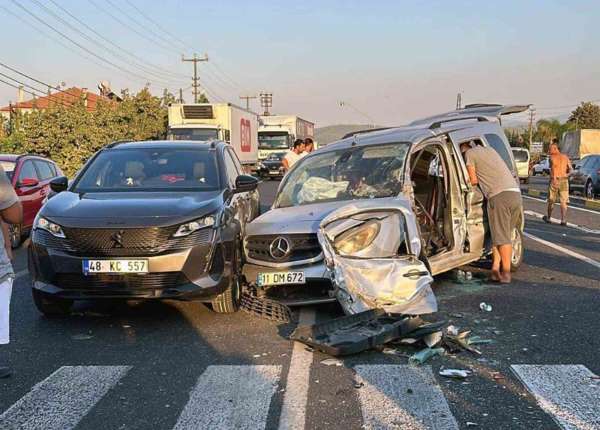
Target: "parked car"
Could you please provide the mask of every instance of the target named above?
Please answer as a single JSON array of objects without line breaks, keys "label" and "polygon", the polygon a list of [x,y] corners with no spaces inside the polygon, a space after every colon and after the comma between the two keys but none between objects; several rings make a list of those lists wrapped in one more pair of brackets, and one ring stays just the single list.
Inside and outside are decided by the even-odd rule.
[{"label": "parked car", "polygon": [[284,170],[283,168],[282,161],[286,153],[287,152],[278,152],[269,154],[266,159],[262,160],[259,164],[259,168],[258,172],[260,177],[267,177],[273,179],[282,178],[284,174]]},{"label": "parked car", "polygon": [[54,179],[50,185],[57,193],[40,211],[34,224],[29,256],[29,268],[33,282],[32,289],[35,305],[45,315],[62,315],[69,312],[74,300],[111,298],[200,300],[210,302],[214,311],[224,313],[237,311],[240,298],[240,267],[242,256],[242,239],[247,223],[257,215],[259,210],[258,179],[244,174],[240,163],[232,148],[224,142],[201,143],[191,142],[154,141],[112,144],[97,152],[68,186],[66,177]]},{"label": "parked car", "polygon": [[581,193],[585,198],[593,198],[600,193],[600,155],[588,155],[577,163],[574,170],[570,173],[570,191]]},{"label": "parked car", "polygon": [[550,170],[549,159],[545,158],[541,160],[538,163],[533,165],[532,172],[532,176],[541,175],[548,175],[550,174]]},{"label": "parked car", "polygon": [[21,243],[23,237],[29,233],[33,225],[34,219],[46,200],[50,189],[49,185],[51,180],[63,175],[59,167],[51,160],[39,156],[31,155],[16,155],[2,154],[0,157],[0,162],[6,174],[10,179],[23,208],[23,220],[22,224],[10,225],[10,238],[12,247],[17,248]]},{"label": "parked car", "polygon": [[518,174],[519,180],[525,183],[529,183],[529,167],[530,155],[529,151],[525,148],[520,148],[514,147],[511,148],[515,162]]},{"label": "parked car", "polygon": [[[493,147],[513,174],[517,186],[518,177],[511,149],[499,122],[501,116],[526,110],[527,106],[478,105],[414,122],[407,127],[361,132],[320,149],[297,162],[284,178],[279,188],[272,208],[248,225],[244,246],[246,258],[243,272],[248,282],[290,305],[327,302],[332,300],[332,277],[321,244],[327,236],[335,252],[354,257],[354,268],[364,265],[366,272],[352,280],[364,285],[369,278],[368,271],[375,268],[375,260],[365,260],[381,253],[369,251],[371,244],[379,250],[393,249],[394,253],[377,262],[395,264],[394,274],[403,276],[399,286],[416,295],[415,289],[435,275],[483,258],[491,252],[489,233],[482,193],[468,182],[468,174],[459,147],[462,142]],[[520,227],[513,232],[513,269],[517,270],[523,258],[522,217]],[[388,222],[399,218],[398,224]],[[350,283],[338,280],[338,285]]]}]

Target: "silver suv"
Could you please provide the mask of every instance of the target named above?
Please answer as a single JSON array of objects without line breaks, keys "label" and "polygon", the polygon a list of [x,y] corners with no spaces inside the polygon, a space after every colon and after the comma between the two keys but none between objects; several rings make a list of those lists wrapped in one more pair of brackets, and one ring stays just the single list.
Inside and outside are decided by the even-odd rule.
[{"label": "silver suv", "polygon": [[[305,157],[290,170],[281,183],[271,209],[248,225],[244,243],[246,260],[243,271],[248,283],[289,304],[308,304],[335,300],[334,294],[327,293],[334,287],[339,290],[329,258],[336,255],[350,258],[348,267],[364,265],[366,260],[382,259],[386,262],[395,261],[394,273],[403,273],[401,285],[419,284],[433,276],[487,256],[491,250],[483,195],[478,188],[470,185],[466,168],[459,147],[462,142],[493,147],[511,170],[518,185],[518,176],[510,146],[501,127],[501,120],[504,115],[525,111],[529,106],[478,105],[416,121],[407,126],[352,134]],[[520,227],[513,234],[513,269],[519,268],[523,257],[522,232],[523,218]]]}]

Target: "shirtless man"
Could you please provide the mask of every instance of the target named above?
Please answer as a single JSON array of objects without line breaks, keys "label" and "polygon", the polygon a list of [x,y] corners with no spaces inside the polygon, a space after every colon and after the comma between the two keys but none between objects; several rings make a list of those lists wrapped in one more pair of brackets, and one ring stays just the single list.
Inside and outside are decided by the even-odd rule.
[{"label": "shirtless man", "polygon": [[558,147],[558,139],[553,138],[549,149],[550,157],[550,179],[548,191],[548,197],[547,216],[542,217],[546,223],[550,223],[554,204],[558,200],[560,201],[561,215],[561,225],[566,226],[567,205],[569,201],[569,186],[568,175],[571,170],[571,164],[569,159],[566,155],[561,153]]}]

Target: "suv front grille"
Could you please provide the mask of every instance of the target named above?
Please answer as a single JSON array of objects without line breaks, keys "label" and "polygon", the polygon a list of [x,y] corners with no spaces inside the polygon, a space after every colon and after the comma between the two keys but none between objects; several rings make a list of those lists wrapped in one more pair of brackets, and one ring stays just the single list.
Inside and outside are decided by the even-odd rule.
[{"label": "suv front grille", "polygon": [[118,275],[106,274],[85,275],[78,273],[61,273],[57,274],[54,282],[62,288],[70,290],[109,289],[111,290],[116,289],[165,289],[172,288],[190,282],[181,272],[162,272],[160,273],[150,273],[141,275],[135,274]]},{"label": "suv front grille", "polygon": [[[318,239],[316,234],[294,234],[290,235],[270,235],[252,236],[247,238],[246,243],[247,256],[252,259],[273,263],[285,263],[301,261],[312,259],[321,255],[322,251],[319,244]],[[270,247],[274,240],[281,237],[285,238],[290,242],[291,250],[287,257],[281,259],[277,259],[272,256],[270,252]]]},{"label": "suv front grille", "polygon": [[[118,229],[96,229],[74,228],[63,228],[66,238],[58,238],[44,230],[36,229],[32,238],[33,242],[42,246],[80,256],[141,256],[156,255],[168,251],[184,249],[197,245],[211,243],[213,235],[213,228],[204,228],[184,237],[178,238],[172,238],[178,226],[162,228]],[[114,236],[120,232],[121,246],[114,240]]]}]

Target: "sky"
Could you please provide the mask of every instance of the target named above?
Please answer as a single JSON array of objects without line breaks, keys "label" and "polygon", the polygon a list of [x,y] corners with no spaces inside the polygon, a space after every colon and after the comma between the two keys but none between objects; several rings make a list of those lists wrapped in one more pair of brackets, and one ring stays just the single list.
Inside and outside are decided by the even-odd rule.
[{"label": "sky", "polygon": [[[160,0],[0,0],[0,34],[2,42],[0,62],[48,84],[85,87],[96,91],[99,81],[109,81],[114,90],[138,91],[149,81],[152,93],[161,94],[165,86],[174,92],[183,87],[185,100],[191,101],[191,63],[183,63],[180,56],[207,53],[210,61],[198,64],[200,79],[211,100],[244,104],[239,95],[255,95],[263,91],[273,93],[273,113],[297,114],[322,126],[343,123],[372,123],[380,125],[400,125],[425,116],[454,109],[459,91],[465,104],[477,102],[535,104],[537,118],[564,115],[582,101],[600,99],[600,34],[596,29],[600,18],[600,1],[508,0],[501,1],[375,1],[331,0],[291,2],[258,0],[248,1]],[[16,90],[0,81],[0,105],[16,100]],[[0,72],[20,80],[24,78],[0,66]],[[251,101],[252,109],[260,111],[258,100]],[[0,74],[0,79],[16,83]]]}]

